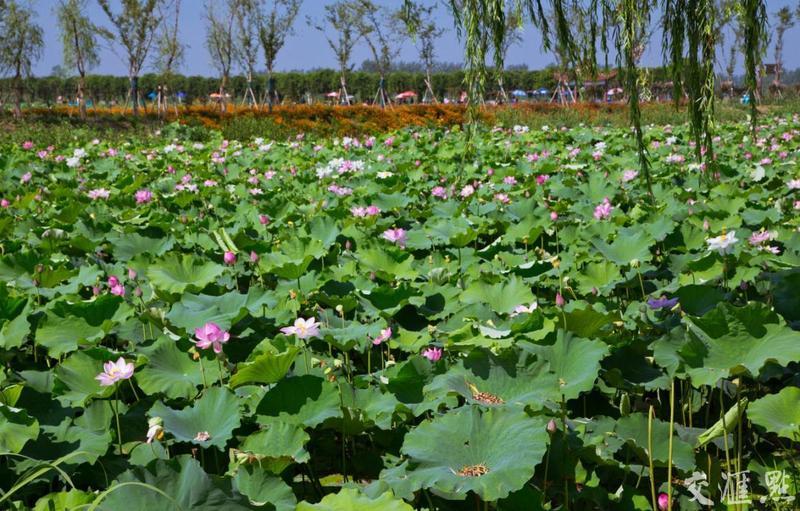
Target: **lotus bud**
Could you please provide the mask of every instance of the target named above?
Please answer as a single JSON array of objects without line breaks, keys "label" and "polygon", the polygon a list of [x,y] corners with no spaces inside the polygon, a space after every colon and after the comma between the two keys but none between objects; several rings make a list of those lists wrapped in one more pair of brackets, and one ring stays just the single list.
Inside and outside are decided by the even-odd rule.
[{"label": "lotus bud", "polygon": [[236,255],[231,251],[226,251],[224,254],[223,259],[225,264],[230,265],[231,265],[235,264],[236,260]]},{"label": "lotus bud", "polygon": [[548,433],[552,435],[553,434],[557,431],[557,424],[555,420],[554,419],[550,419],[547,424],[546,429]]},{"label": "lotus bud", "polygon": [[252,263],[257,263],[259,259],[259,258],[256,252],[255,251],[251,251],[249,256],[251,264]]},{"label": "lotus bud", "polygon": [[555,303],[557,307],[563,307],[565,304],[565,300],[560,292],[559,291],[556,295],[555,299]]},{"label": "lotus bud", "polygon": [[137,273],[133,268],[129,268],[128,271],[128,278],[131,280],[135,280],[137,277]]},{"label": "lotus bud", "polygon": [[620,399],[619,409],[622,416],[626,416],[630,414],[631,408],[630,398],[628,393],[623,393]]},{"label": "lotus bud", "polygon": [[658,501],[657,503],[659,511],[666,511],[669,507],[669,496],[665,493],[660,493],[658,497]]},{"label": "lotus bud", "polygon": [[343,312],[343,307],[341,304],[337,304],[339,305],[336,305],[335,309],[337,313],[342,314]]},{"label": "lotus bud", "polygon": [[141,297],[143,293],[142,289],[140,287],[136,287],[134,290],[134,295],[137,297]]}]

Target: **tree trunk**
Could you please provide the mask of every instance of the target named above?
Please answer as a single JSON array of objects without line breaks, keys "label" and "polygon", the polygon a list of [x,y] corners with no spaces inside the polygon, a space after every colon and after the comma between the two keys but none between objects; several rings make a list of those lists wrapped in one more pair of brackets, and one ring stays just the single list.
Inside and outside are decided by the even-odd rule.
[{"label": "tree trunk", "polygon": [[132,108],[134,116],[138,115],[138,77],[139,76],[135,75],[130,78],[130,92],[132,103]]},{"label": "tree trunk", "polygon": [[273,103],[275,95],[275,80],[272,74],[272,72],[270,69],[268,80],[268,109],[271,114],[273,107]]},{"label": "tree trunk", "polygon": [[85,73],[81,72],[79,76],[78,83],[78,88],[77,92],[79,105],[80,116],[81,120],[85,120],[87,116],[86,104],[84,99],[85,77]]},{"label": "tree trunk", "polygon": [[18,64],[14,78],[15,99],[14,112],[14,117],[18,119],[22,118],[21,103],[22,103],[23,87],[20,67]]}]

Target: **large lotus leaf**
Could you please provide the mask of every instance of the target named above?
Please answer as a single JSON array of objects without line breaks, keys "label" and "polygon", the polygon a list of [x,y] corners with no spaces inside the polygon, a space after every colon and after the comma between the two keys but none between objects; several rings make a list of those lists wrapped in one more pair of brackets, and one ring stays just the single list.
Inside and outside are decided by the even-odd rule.
[{"label": "large lotus leaf", "polygon": [[406,434],[401,452],[410,458],[406,477],[414,489],[428,488],[456,500],[463,500],[469,491],[476,493],[482,500],[491,502],[505,497],[524,486],[533,475],[535,466],[540,463],[547,448],[548,436],[543,419],[530,418],[523,410],[508,408],[493,408],[482,412],[478,407],[467,406],[422,423]]},{"label": "large lotus leaf", "polygon": [[309,454],[305,449],[306,443],[311,439],[301,426],[284,422],[279,419],[264,417],[259,420],[259,425],[262,429],[246,437],[241,446],[240,450],[260,456],[271,458],[288,458],[300,463],[306,463],[309,459]]},{"label": "large lotus leaf", "polygon": [[120,261],[127,261],[141,254],[148,253],[156,256],[160,256],[172,249],[175,243],[174,237],[170,235],[157,238],[146,237],[136,233],[120,233],[108,235],[108,240],[112,248],[112,252],[115,258]]},{"label": "large lotus leaf", "polygon": [[252,505],[259,506],[271,505],[275,511],[293,511],[297,504],[295,496],[290,486],[285,483],[282,479],[266,471],[255,465],[239,467],[232,481],[235,490],[247,497]]},{"label": "large lotus leaf", "polygon": [[78,349],[78,343],[92,344],[104,337],[106,332],[99,326],[91,326],[81,318],[71,316],[64,318],[52,315],[46,315],[40,322],[36,330],[35,337],[36,343],[46,348],[51,357],[59,357]]},{"label": "large lotus leaf", "polygon": [[769,431],[794,441],[800,440],[800,387],[785,387],[779,393],[768,395],[751,403],[748,408],[748,416],[753,423],[762,427]]},{"label": "large lotus leaf", "polygon": [[778,316],[765,305],[752,302],[744,307],[738,307],[725,303],[718,304],[716,308],[700,318],[684,318],[690,332],[704,344],[707,350],[702,367],[694,367],[688,370],[694,384],[699,385],[713,385],[721,378],[747,370],[753,375],[759,374],[760,370],[769,360],[784,366],[791,362],[800,361],[800,333],[789,329]]},{"label": "large lotus leaf", "polygon": [[400,404],[393,394],[376,392],[372,389],[355,388],[342,385],[342,400],[346,414],[345,418],[348,428],[356,434],[361,432],[361,429],[366,429],[374,426],[384,430],[392,430],[394,425],[393,420],[395,412]]},{"label": "large lotus leaf", "polygon": [[466,304],[481,303],[488,304],[495,312],[502,313],[511,313],[517,305],[529,305],[534,299],[530,287],[519,278],[512,277],[506,281],[495,284],[490,284],[479,281],[470,284],[460,297],[461,301]]},{"label": "large lotus leaf", "polygon": [[22,297],[15,297],[9,296],[7,288],[4,285],[0,287],[0,348],[8,349],[21,346],[24,339],[31,329],[27,319],[31,311],[30,299]]},{"label": "large lotus leaf", "polygon": [[375,273],[384,280],[391,280],[395,279],[406,280],[412,280],[418,277],[418,272],[413,268],[414,257],[409,254],[402,252],[392,254],[379,248],[372,248],[358,251],[357,256],[360,263],[364,268]]},{"label": "large lotus leaf", "polygon": [[38,499],[32,511],[74,511],[78,509],[87,508],[86,504],[90,504],[96,496],[92,493],[74,489],[69,491],[52,493]]},{"label": "large lotus leaf", "polygon": [[74,406],[82,406],[89,398],[110,396],[113,392],[113,387],[101,387],[95,377],[103,371],[104,360],[101,352],[90,350],[74,352],[55,368],[56,382],[53,393],[61,401]]},{"label": "large lotus leaf", "polygon": [[[620,418],[617,422],[615,429],[616,435],[630,444],[640,456],[642,462],[648,464],[648,420],[646,414],[636,413]],[[655,418],[652,425],[652,442],[653,450],[651,455],[655,466],[665,467],[669,459],[669,446],[670,428],[669,423]],[[679,438],[677,434],[673,434],[673,444],[672,461],[674,466],[685,471],[690,471],[695,467],[694,452],[691,445]]]},{"label": "large lotus leaf", "polygon": [[236,372],[231,378],[229,382],[232,388],[250,383],[272,384],[277,382],[287,374],[300,350],[300,349],[294,346],[288,346],[285,352],[279,353],[265,352],[255,357],[252,361],[239,364]]},{"label": "large lotus leaf", "polygon": [[305,375],[288,378],[284,378],[266,393],[257,408],[257,413],[262,416],[277,417],[288,423],[302,425],[306,427],[313,427],[330,418],[342,416],[338,386],[322,378],[310,375]]},{"label": "large lotus leaf", "polygon": [[197,387],[203,384],[204,376],[206,383],[215,382],[219,375],[219,370],[216,363],[206,363],[204,368],[200,366],[202,362],[193,360],[189,354],[179,349],[175,342],[168,338],[163,337],[157,341],[147,355],[148,361],[136,376],[136,380],[144,392],[151,396],[162,393],[170,399],[185,398],[192,398],[197,392]]},{"label": "large lotus leaf", "polygon": [[566,400],[577,398],[581,393],[592,389],[600,371],[600,363],[608,352],[608,347],[605,343],[573,336],[571,333],[559,330],[554,344],[549,346],[541,346],[525,342],[521,344],[524,349],[537,355],[538,359],[545,362],[549,370],[555,377],[554,383],[548,384],[550,380],[542,379],[543,388],[540,390],[547,393],[551,400],[560,401],[562,394]]},{"label": "large lotus leaf", "polygon": [[342,488],[339,493],[327,495],[318,504],[313,504],[303,501],[299,503],[296,509],[298,511],[413,511],[414,508],[401,500],[396,499],[392,494],[388,492],[375,499],[372,499],[362,494],[357,490],[353,488]]},{"label": "large lotus leaf", "polygon": [[595,290],[602,295],[606,295],[612,291],[617,284],[623,281],[621,274],[617,265],[609,261],[594,263],[589,263],[577,277],[580,293],[586,295],[590,294]]},{"label": "large lotus leaf", "polygon": [[[97,508],[102,511],[173,511],[177,509],[197,511],[215,511],[222,509],[233,511],[244,511],[249,509],[243,499],[204,472],[198,461],[188,455],[181,455],[169,460],[158,460],[146,467],[129,470],[120,475],[116,482],[121,484],[106,495]],[[157,488],[160,492],[141,485],[123,485],[130,482],[142,483]]]},{"label": "large lotus leaf", "polygon": [[224,272],[224,266],[208,261],[204,262],[196,260],[195,256],[188,254],[179,255],[173,253],[151,264],[147,270],[147,276],[155,288],[166,292],[179,294],[188,291],[200,291]]},{"label": "large lotus leaf", "polygon": [[[65,420],[54,426],[42,424],[41,428],[43,435],[48,437],[51,441],[58,445],[58,454],[64,455],[80,451],[78,455],[70,458],[70,463],[94,463],[108,451],[109,446],[116,437],[116,432],[110,428],[113,420],[113,414],[110,402],[105,400],[95,400],[88,405],[79,416],[73,419]],[[50,455],[56,458],[56,453],[51,451]],[[120,414],[124,416],[125,412],[121,407]]]},{"label": "large lotus leaf", "polygon": [[642,262],[649,261],[652,257],[650,247],[654,240],[645,230],[641,229],[626,233],[620,233],[616,239],[610,244],[598,239],[592,240],[592,243],[599,252],[609,260],[621,266],[630,264],[635,261]]},{"label": "large lotus leaf", "polygon": [[800,293],[797,292],[800,287],[800,271],[794,270],[790,272],[784,272],[776,274],[770,278],[773,285],[772,295],[774,299],[775,310],[782,315],[785,320],[794,326],[800,323]]},{"label": "large lotus leaf", "polygon": [[321,241],[315,239],[311,240],[304,240],[297,237],[293,237],[280,245],[280,251],[266,254],[259,260],[259,268],[266,273],[273,273],[285,279],[295,280],[303,275],[312,261],[324,255],[326,251]]},{"label": "large lotus leaf", "polygon": [[4,452],[19,453],[26,443],[31,440],[35,440],[39,434],[39,422],[34,418],[29,416],[25,410],[15,408],[0,404],[0,451]]},{"label": "large lotus leaf", "polygon": [[[538,410],[547,399],[553,399],[552,393],[547,390],[558,386],[556,375],[548,371],[547,365],[543,363],[529,365],[521,363],[511,355],[496,356],[487,350],[476,349],[456,365],[451,367],[446,373],[436,376],[432,382],[423,389],[429,400],[440,402],[451,392],[463,397],[470,402],[483,405],[531,406]],[[500,400],[492,400],[489,395]]]},{"label": "large lotus leaf", "polygon": [[[215,446],[223,451],[227,442],[232,436],[233,431],[240,426],[240,418],[239,405],[236,398],[229,390],[219,387],[211,387],[189,407],[179,410],[175,410],[166,406],[160,401],[155,403],[149,412],[150,417],[162,417],[164,430],[173,435],[178,441],[194,443],[203,447]],[[198,433],[208,433],[208,440],[197,440]]]},{"label": "large lotus leaf", "polygon": [[172,324],[191,332],[209,322],[214,322],[222,328],[227,330],[238,321],[247,315],[248,311],[252,314],[257,314],[263,306],[273,307],[276,303],[271,296],[258,290],[258,288],[252,288],[246,295],[234,291],[218,296],[214,296],[202,294],[196,295],[188,293],[182,295],[180,302],[173,305],[166,317]]}]

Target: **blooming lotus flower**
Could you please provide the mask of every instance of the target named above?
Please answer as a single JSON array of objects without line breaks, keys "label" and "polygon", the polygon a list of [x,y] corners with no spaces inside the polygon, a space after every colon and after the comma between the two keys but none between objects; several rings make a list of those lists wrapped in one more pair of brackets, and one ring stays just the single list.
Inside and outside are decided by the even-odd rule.
[{"label": "blooming lotus flower", "polygon": [[709,247],[709,251],[718,251],[720,255],[725,255],[732,252],[732,247],[738,240],[735,235],[735,231],[730,231],[719,236],[707,239],[706,242]]},{"label": "blooming lotus flower", "polygon": [[610,217],[611,213],[614,208],[612,207],[610,202],[607,196],[600,205],[596,206],[593,214],[595,219],[600,220],[606,219]]},{"label": "blooming lotus flower", "polygon": [[422,356],[426,358],[432,362],[436,362],[441,359],[443,352],[441,348],[431,347],[433,348],[428,348],[423,351]]},{"label": "blooming lotus flower", "polygon": [[152,199],[152,191],[145,189],[141,189],[143,190],[138,190],[135,194],[135,200],[137,204],[144,204],[150,202]]},{"label": "blooming lotus flower", "polygon": [[791,179],[787,184],[789,190],[793,190],[800,189],[800,179]]},{"label": "blooming lotus flower", "polygon": [[517,181],[515,177],[513,176],[506,176],[503,180],[504,183],[509,185],[513,185],[517,184]]},{"label": "blooming lotus flower", "polygon": [[475,190],[475,188],[471,185],[466,185],[461,189],[460,194],[461,198],[465,198],[469,197],[474,194]]},{"label": "blooming lotus flower", "polygon": [[376,338],[372,340],[373,345],[379,345],[390,338],[392,334],[392,329],[390,328],[382,329],[380,333]]},{"label": "blooming lotus flower", "polygon": [[297,318],[292,326],[282,327],[280,331],[287,335],[294,335],[300,339],[306,339],[320,336],[319,325],[314,318],[305,319],[301,318]]},{"label": "blooming lotus flower", "polygon": [[530,306],[520,305],[516,306],[512,312],[511,316],[516,316],[524,313],[529,314],[533,312],[538,308],[538,303],[534,302],[529,305]]},{"label": "blooming lotus flower", "polygon": [[124,358],[120,357],[116,362],[106,362],[103,367],[104,371],[94,378],[99,381],[101,386],[110,386],[114,384],[118,381],[128,379],[132,377],[134,370],[134,364],[126,362]]},{"label": "blooming lotus flower", "polygon": [[446,189],[444,187],[440,186],[435,186],[431,191],[431,195],[442,199],[446,199],[447,195]]},{"label": "blooming lotus flower", "polygon": [[125,289],[123,285],[118,283],[110,288],[110,292],[112,295],[119,296],[124,296],[125,294]]},{"label": "blooming lotus flower", "polygon": [[223,259],[225,264],[230,265],[231,265],[235,264],[236,260],[236,255],[231,251],[226,251],[224,254]]},{"label": "blooming lotus flower", "polygon": [[385,231],[382,235],[383,238],[391,242],[395,243],[403,249],[407,240],[406,230],[399,228],[395,229],[389,229]]},{"label": "blooming lotus flower", "polygon": [[627,170],[623,172],[622,182],[628,182],[634,180],[638,175],[638,171],[634,170]]},{"label": "blooming lotus flower", "polygon": [[549,175],[545,174],[540,174],[542,175],[537,175],[536,179],[536,183],[539,185],[543,185],[548,179],[549,181]]},{"label": "blooming lotus flower", "polygon": [[108,277],[107,283],[109,287],[114,287],[119,285],[120,283],[119,279],[115,276],[114,277],[113,275]]},{"label": "blooming lotus flower", "polygon": [[677,297],[669,299],[664,296],[660,298],[649,298],[647,301],[648,306],[654,310],[667,309],[671,309],[677,304],[679,300]]},{"label": "blooming lotus flower", "polygon": [[211,437],[210,433],[207,431],[201,431],[196,433],[196,435],[194,439],[195,441],[204,442],[208,441]]},{"label": "blooming lotus flower", "polygon": [[194,342],[198,348],[205,349],[212,347],[214,352],[218,354],[222,352],[222,345],[230,340],[230,334],[222,329],[220,326],[212,322],[208,322],[203,327],[195,329],[195,336],[198,340]]},{"label": "blooming lotus flower", "polygon": [[0,199],[0,207],[7,208],[10,206],[10,202],[6,199],[4,197],[1,201]]},{"label": "blooming lotus flower", "polygon": [[94,200],[101,199],[105,199],[109,198],[110,194],[109,190],[104,188],[95,189],[91,190],[87,193],[88,197]]},{"label": "blooming lotus flower", "polygon": [[150,444],[154,440],[161,440],[164,435],[162,426],[163,422],[161,418],[157,417],[153,417],[148,420],[148,425],[147,438],[146,443]]},{"label": "blooming lotus flower", "polygon": [[268,224],[270,220],[268,216],[266,215],[261,214],[260,216],[259,214],[259,223],[262,225],[266,225]]},{"label": "blooming lotus flower", "polygon": [[20,179],[23,184],[27,183],[31,180],[32,176],[32,174],[31,172],[27,172]]},{"label": "blooming lotus flower", "polygon": [[754,232],[750,237],[748,241],[753,246],[762,244],[762,243],[773,240],[777,238],[777,232],[771,231],[765,231],[763,230],[758,232]]},{"label": "blooming lotus flower", "polygon": [[32,149],[34,146],[33,142],[29,140],[24,142],[23,141],[22,147],[23,149],[28,150]]}]

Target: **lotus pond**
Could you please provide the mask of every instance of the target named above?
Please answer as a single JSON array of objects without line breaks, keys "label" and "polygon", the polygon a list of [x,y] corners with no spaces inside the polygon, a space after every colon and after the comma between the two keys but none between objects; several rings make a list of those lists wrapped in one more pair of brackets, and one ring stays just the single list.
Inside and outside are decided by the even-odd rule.
[{"label": "lotus pond", "polygon": [[61,147],[39,147],[35,141],[2,149],[0,187],[0,508],[48,510],[448,510],[793,508],[797,487],[800,429],[800,119],[772,118],[752,137],[744,124],[719,125],[714,169],[697,166],[686,127],[650,127],[645,132],[654,177],[650,196],[627,129],[487,129],[476,138],[473,158],[459,130],[404,131],[380,138],[235,142],[144,139],[116,146],[97,140]]}]

